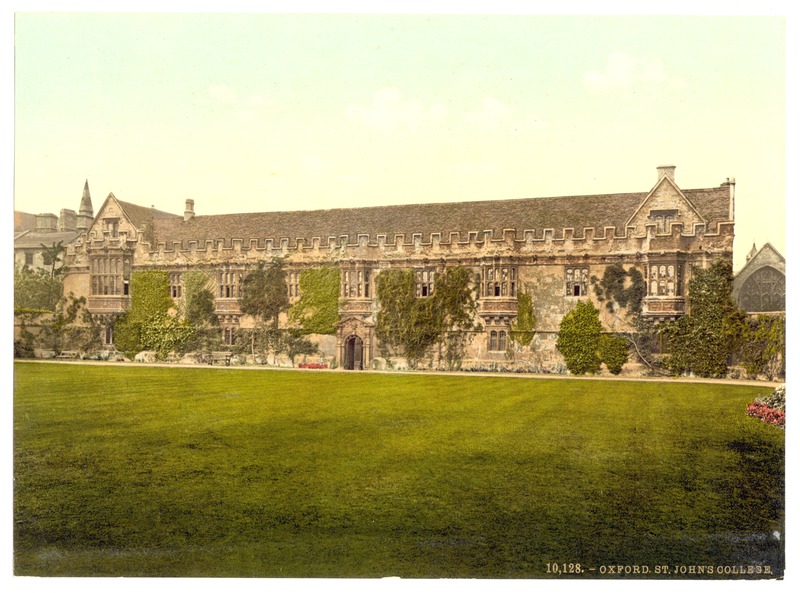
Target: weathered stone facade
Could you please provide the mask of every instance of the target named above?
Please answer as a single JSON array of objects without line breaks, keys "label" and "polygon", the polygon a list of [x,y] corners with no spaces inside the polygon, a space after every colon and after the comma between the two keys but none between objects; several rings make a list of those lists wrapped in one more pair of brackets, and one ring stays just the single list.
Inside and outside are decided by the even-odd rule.
[{"label": "weathered stone facade", "polygon": [[[479,329],[469,335],[465,366],[520,365],[540,370],[558,370],[561,360],[554,346],[561,319],[580,299],[596,299],[590,279],[602,277],[606,267],[617,263],[640,270],[648,287],[641,314],[659,319],[674,318],[688,311],[686,291],[694,267],[705,267],[717,257],[732,259],[734,182],[728,180],[710,189],[681,190],[675,182],[674,167],[658,167],[657,181],[650,192],[477,202],[229,215],[195,216],[193,202],[188,199],[183,217],[123,202],[109,195],[88,232],[69,247],[66,259],[65,291],[87,296],[90,311],[108,325],[131,304],[128,285],[132,271],[154,269],[168,271],[178,294],[181,274],[200,269],[208,275],[223,335],[232,337],[234,328],[252,326],[253,320],[241,314],[238,303],[243,277],[259,263],[281,256],[291,277],[289,293],[292,302],[298,298],[296,279],[306,269],[333,265],[341,271],[340,322],[336,336],[336,359],[347,368],[370,368],[379,350],[375,335],[377,307],[374,283],[381,272],[395,267],[416,271],[418,297],[423,298],[436,291],[436,278],[454,265],[473,271]],[[510,328],[517,316],[517,298],[522,291],[531,295],[536,319],[534,343],[524,349],[510,343]],[[600,307],[604,328],[618,332],[632,329],[625,315]]]}]

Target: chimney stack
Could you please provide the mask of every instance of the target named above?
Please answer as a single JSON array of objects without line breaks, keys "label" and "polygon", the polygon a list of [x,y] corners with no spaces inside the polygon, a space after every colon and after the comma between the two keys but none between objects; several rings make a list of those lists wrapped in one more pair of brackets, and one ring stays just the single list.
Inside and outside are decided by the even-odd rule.
[{"label": "chimney stack", "polygon": [[195,215],[194,210],[194,199],[186,199],[184,217],[184,221],[188,222],[189,220],[193,219]]},{"label": "chimney stack", "polygon": [[77,228],[77,215],[75,211],[70,209],[61,209],[58,225],[59,231],[68,232],[76,232]]},{"label": "chimney stack", "polygon": [[665,166],[661,166],[657,167],[658,177],[657,181],[661,181],[662,177],[667,176],[670,180],[675,181],[675,165],[667,165]]}]

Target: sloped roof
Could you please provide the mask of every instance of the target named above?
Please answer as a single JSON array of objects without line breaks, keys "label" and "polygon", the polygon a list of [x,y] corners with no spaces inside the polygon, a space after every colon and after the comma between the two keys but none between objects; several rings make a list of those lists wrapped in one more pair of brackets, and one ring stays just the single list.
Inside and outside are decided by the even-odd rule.
[{"label": "sloped roof", "polygon": [[75,239],[79,235],[78,231],[71,231],[39,232],[32,231],[16,236],[14,242],[14,248],[40,248],[43,243],[47,248],[60,242],[66,245]]},{"label": "sloped roof", "polygon": [[[405,234],[405,241],[410,241],[413,233],[421,233],[426,242],[432,233],[441,233],[442,241],[448,241],[450,232],[460,232],[460,240],[466,240],[467,233],[491,230],[500,238],[504,229],[515,229],[520,240],[524,229],[535,229],[538,238],[544,229],[554,229],[556,238],[562,236],[563,228],[574,228],[581,235],[584,228],[615,227],[617,233],[622,234],[627,220],[647,196],[647,192],[636,193],[556,197],[450,203],[436,203],[355,208],[197,216],[186,222],[182,217],[156,218],[153,222],[155,240],[169,245],[179,241],[185,249],[189,241],[224,240],[227,244],[232,239],[271,239],[276,242],[287,237],[292,245],[300,237],[308,242],[318,236],[324,244],[329,236],[339,237],[347,235],[349,242],[356,242],[358,234],[387,235],[387,242],[393,242],[394,234]],[[682,191],[709,223],[710,230],[715,230],[718,222],[728,219],[729,191],[727,187]],[[144,212],[151,209],[137,207]]]},{"label": "sloped roof", "polygon": [[181,218],[174,214],[150,208],[141,206],[131,203],[117,200],[117,202],[131,222],[137,228],[141,228],[142,225],[148,223],[151,219],[170,218]]},{"label": "sloped roof", "polygon": [[20,211],[14,210],[14,231],[19,232],[36,229],[36,215]]}]

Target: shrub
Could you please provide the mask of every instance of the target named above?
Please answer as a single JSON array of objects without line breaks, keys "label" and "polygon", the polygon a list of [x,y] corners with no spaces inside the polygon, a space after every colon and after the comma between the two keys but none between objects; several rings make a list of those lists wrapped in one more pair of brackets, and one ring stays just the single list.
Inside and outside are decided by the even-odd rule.
[{"label": "shrub", "polygon": [[574,309],[565,315],[561,322],[557,340],[556,347],[563,356],[568,369],[571,374],[580,375],[587,373],[596,373],[600,368],[601,361],[598,355],[598,348],[602,328],[599,318],[599,311],[590,301],[584,302],[579,301]]},{"label": "shrub", "polygon": [[599,339],[599,352],[600,358],[612,374],[617,375],[621,372],[623,365],[627,362],[629,355],[629,350],[627,341],[622,337],[609,334],[602,334]]}]

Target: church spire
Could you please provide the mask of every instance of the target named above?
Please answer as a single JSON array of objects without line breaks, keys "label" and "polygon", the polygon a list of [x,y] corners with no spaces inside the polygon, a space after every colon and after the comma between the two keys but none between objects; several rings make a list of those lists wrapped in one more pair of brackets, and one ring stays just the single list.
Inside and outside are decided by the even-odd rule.
[{"label": "church spire", "polygon": [[84,186],[79,212],[81,214],[86,214],[93,217],[93,210],[88,183],[88,179],[87,179]]},{"label": "church spire", "polygon": [[88,183],[88,178],[85,183],[79,209],[77,227],[77,231],[84,231],[88,230],[92,223],[94,218],[92,205]]}]

